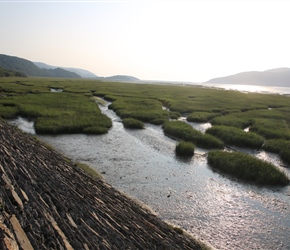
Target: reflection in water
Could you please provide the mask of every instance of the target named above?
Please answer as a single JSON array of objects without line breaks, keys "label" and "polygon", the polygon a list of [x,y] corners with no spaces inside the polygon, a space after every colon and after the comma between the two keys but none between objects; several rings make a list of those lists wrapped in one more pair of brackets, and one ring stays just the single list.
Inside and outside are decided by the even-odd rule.
[{"label": "reflection in water", "polygon": [[[161,127],[147,124],[145,130],[132,130],[124,129],[117,116],[105,107],[101,107],[102,111],[113,119],[113,127],[108,134],[97,136],[80,135],[38,136],[74,160],[85,162],[94,167],[100,172],[105,172],[104,176],[110,184],[150,206],[160,217],[168,222],[179,226],[185,229],[190,233],[208,242],[218,249],[290,249],[289,233],[290,229],[290,187],[280,188],[263,188],[250,185],[230,179],[211,169],[207,164],[206,156],[207,150],[197,148],[194,157],[189,161],[181,161],[176,159],[174,151],[176,142],[164,135]],[[281,165],[279,158],[273,154],[269,154],[263,151],[243,150],[260,158],[271,160],[276,165]],[[285,171],[289,174],[289,169],[279,166]]]},{"label": "reflection in water", "polygon": [[212,88],[212,87],[222,89],[230,90],[234,90],[242,92],[249,92],[264,93],[268,94],[271,93],[275,93],[283,95],[289,95],[290,93],[290,88],[288,87],[267,86],[257,85],[245,85],[225,84],[220,84],[208,83],[205,85],[204,86]]}]

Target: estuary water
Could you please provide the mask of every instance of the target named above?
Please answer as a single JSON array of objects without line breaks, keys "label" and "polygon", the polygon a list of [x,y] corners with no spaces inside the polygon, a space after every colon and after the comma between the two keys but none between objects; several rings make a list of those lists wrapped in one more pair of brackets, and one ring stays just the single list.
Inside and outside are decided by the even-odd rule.
[{"label": "estuary water", "polygon": [[[79,134],[75,135],[37,136],[73,160],[86,163],[100,172],[111,185],[148,206],[163,220],[182,228],[195,237],[210,244],[217,249],[290,249],[290,187],[258,187],[234,180],[212,170],[207,163],[206,157],[207,151],[203,149],[197,148],[194,157],[188,160],[183,160],[176,157],[174,151],[177,142],[165,136],[160,126],[148,125],[142,130],[129,130],[124,128],[118,116],[106,106],[101,106],[101,111],[111,118],[113,122],[113,127],[107,134],[95,136]],[[270,154],[263,151],[243,150],[258,157],[272,162],[279,168],[290,176],[289,166],[285,166],[275,154]],[[33,123],[20,118],[12,122],[28,133],[34,133]],[[190,123],[197,129],[204,131],[211,124],[200,124]]]},{"label": "estuary water", "polygon": [[211,84],[207,83],[202,85],[209,87],[220,88],[228,90],[234,90],[244,92],[253,92],[271,94],[275,94],[273,93],[284,95],[290,95],[290,87],[282,87],[272,86],[252,85],[246,85],[226,84]]}]

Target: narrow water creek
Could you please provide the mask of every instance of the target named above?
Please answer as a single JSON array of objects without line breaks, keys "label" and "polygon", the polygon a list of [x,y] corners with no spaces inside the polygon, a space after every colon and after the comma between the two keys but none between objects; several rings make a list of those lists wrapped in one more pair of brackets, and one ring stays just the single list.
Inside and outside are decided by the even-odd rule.
[{"label": "narrow water creek", "polygon": [[[174,152],[176,141],[164,136],[161,126],[148,125],[144,130],[129,130],[125,129],[116,114],[105,106],[99,108],[113,120],[113,126],[108,134],[97,136],[79,134],[75,135],[37,136],[75,161],[85,162],[103,174],[106,181],[116,188],[139,200],[150,207],[160,218],[172,224],[177,225],[196,237],[209,243],[217,249],[290,249],[290,187],[280,188],[263,188],[250,185],[230,179],[214,171],[208,166],[206,158],[206,150],[197,148],[194,157],[188,161],[177,159]],[[257,151],[246,151],[260,158],[271,161],[290,176],[290,170],[285,168],[277,156],[263,151]],[[24,120],[18,121],[18,126],[26,127],[26,132],[33,133],[33,124]],[[211,124],[191,124],[203,132]]]}]

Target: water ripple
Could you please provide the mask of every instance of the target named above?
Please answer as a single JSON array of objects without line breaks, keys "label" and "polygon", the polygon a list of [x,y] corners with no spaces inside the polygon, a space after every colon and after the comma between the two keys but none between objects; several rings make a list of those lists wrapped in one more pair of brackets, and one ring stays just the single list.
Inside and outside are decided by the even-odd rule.
[{"label": "water ripple", "polygon": [[[206,158],[206,150],[197,148],[195,155],[190,161],[182,161],[176,158],[174,151],[176,142],[164,135],[160,127],[148,124],[144,130],[130,130],[124,129],[118,118],[111,110],[103,108],[103,111],[113,119],[113,127],[108,134],[97,136],[77,135],[39,136],[44,140],[74,160],[86,162],[101,172],[110,184],[150,206],[160,217],[168,222],[183,228],[191,234],[209,243],[218,249],[290,249],[290,186],[282,188],[261,188],[228,178],[213,170],[208,166]],[[263,151],[247,151],[255,156],[271,161],[289,175],[289,169],[284,167],[277,156]]]}]

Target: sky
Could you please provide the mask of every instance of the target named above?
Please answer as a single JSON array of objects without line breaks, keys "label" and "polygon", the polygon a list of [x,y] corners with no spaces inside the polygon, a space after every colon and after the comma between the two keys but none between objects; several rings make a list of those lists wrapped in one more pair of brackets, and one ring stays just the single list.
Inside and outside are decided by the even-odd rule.
[{"label": "sky", "polygon": [[227,0],[157,1],[12,1],[0,1],[0,54],[4,54],[24,58],[34,62],[42,62],[56,66],[82,68],[90,71],[99,76],[126,75],[131,75],[143,80],[155,80],[205,82],[212,78],[235,74],[244,71],[262,71],[282,67],[290,67],[290,37],[289,33],[290,15],[290,1],[276,0]]}]

